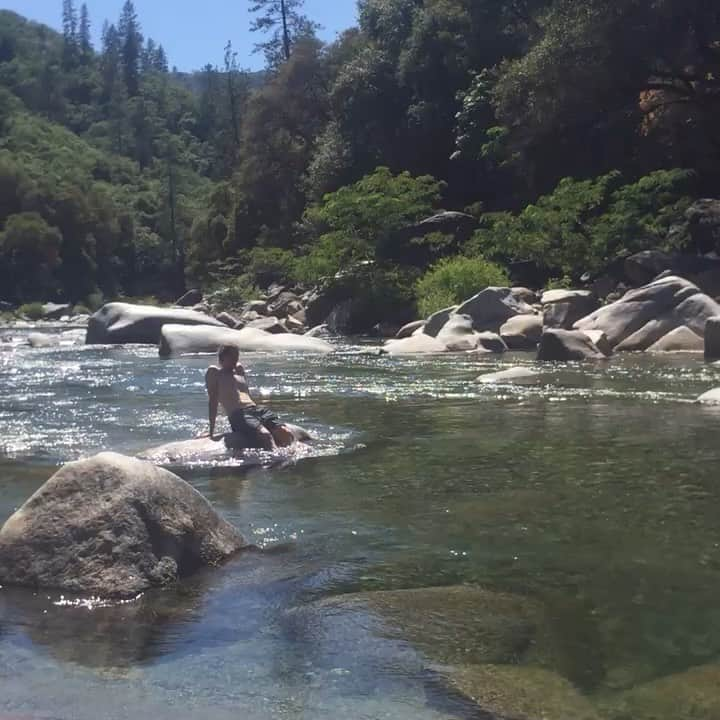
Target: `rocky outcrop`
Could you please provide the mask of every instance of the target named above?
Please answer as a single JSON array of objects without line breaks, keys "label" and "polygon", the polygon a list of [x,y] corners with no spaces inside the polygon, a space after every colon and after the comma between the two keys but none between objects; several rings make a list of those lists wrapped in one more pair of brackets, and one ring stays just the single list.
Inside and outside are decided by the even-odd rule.
[{"label": "rocky outcrop", "polygon": [[202,353],[215,353],[222,345],[230,345],[236,347],[242,352],[259,352],[272,353],[295,352],[319,354],[333,353],[334,347],[322,339],[308,336],[301,336],[289,333],[273,334],[253,328],[247,327],[240,330],[233,330],[225,327],[201,326],[165,325],[161,331],[159,353],[163,358],[175,355]]},{"label": "rocky outcrop", "polygon": [[534,314],[533,308],[515,297],[510,288],[489,287],[464,302],[456,309],[455,314],[462,315],[469,315],[472,319],[474,329],[478,331],[490,331],[497,332],[510,319],[519,315]]},{"label": "rocky outcrop", "polygon": [[545,327],[569,330],[573,328],[574,323],[598,309],[598,300],[592,292],[580,290],[552,290],[544,293],[541,300],[544,316],[543,323]]},{"label": "rocky outcrop", "polygon": [[111,453],[103,453],[91,459],[68,464],[49,479],[0,529],[0,584],[56,589],[80,595],[107,597],[134,597],[150,588],[169,584],[204,567],[218,565],[247,545],[238,531],[219,516],[202,496],[181,478],[150,463]]},{"label": "rocky outcrop", "polygon": [[[195,464],[217,464],[242,455],[243,451],[249,448],[246,435],[242,433],[230,433],[217,440],[206,437],[198,438],[166,444],[146,451],[140,454],[139,458],[156,464],[176,466]],[[296,442],[308,442],[311,438],[310,434],[304,429],[286,422],[285,426],[294,434]],[[281,453],[287,454],[287,450],[283,449]]]},{"label": "rocky outcrop", "polygon": [[543,321],[541,317],[537,315],[516,315],[501,326],[499,334],[510,350],[534,350],[539,342],[543,331]]},{"label": "rocky outcrop", "polygon": [[720,359],[720,316],[709,318],[706,323],[705,330],[704,345],[705,357],[709,360],[716,360]]},{"label": "rocky outcrop", "polygon": [[580,331],[571,331],[559,329],[546,329],[541,338],[538,350],[538,361],[560,361],[560,362],[594,360],[601,360],[606,359],[606,355],[598,348],[586,334]]},{"label": "rocky outcrop", "polygon": [[93,315],[88,322],[86,337],[86,344],[156,344],[160,343],[161,329],[167,324],[192,326],[199,325],[225,327],[222,323],[207,315],[190,310],[137,305],[122,303],[111,303],[106,305]]},{"label": "rocky outcrop", "polygon": [[203,302],[203,293],[198,289],[192,289],[187,292],[175,302],[175,305],[181,307],[193,307]]},{"label": "rocky outcrop", "polygon": [[684,325],[669,332],[654,344],[648,348],[648,352],[655,353],[670,353],[687,352],[700,353],[704,351],[705,340]]},{"label": "rocky outcrop", "polygon": [[622,351],[645,351],[674,329],[683,325],[704,338],[706,321],[713,316],[720,316],[720,305],[711,298],[701,292],[695,284],[676,276],[669,276],[627,293],[619,300],[598,310],[574,324],[578,330],[602,330],[615,350]]}]

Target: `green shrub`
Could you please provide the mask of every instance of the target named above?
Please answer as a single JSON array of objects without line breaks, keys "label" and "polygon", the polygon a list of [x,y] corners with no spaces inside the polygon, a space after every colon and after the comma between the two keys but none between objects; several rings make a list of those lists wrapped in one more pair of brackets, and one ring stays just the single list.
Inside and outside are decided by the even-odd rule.
[{"label": "green shrub", "polygon": [[240,275],[224,284],[218,285],[208,298],[215,311],[236,311],[240,309],[248,302],[257,298],[261,295],[261,291],[254,285],[251,278],[247,275]]},{"label": "green shrub", "polygon": [[26,317],[32,320],[40,320],[44,315],[43,303],[38,302],[29,303],[21,305],[18,310],[18,314]]},{"label": "green shrub", "polygon": [[274,282],[289,282],[296,276],[296,258],[291,251],[275,247],[258,247],[250,250],[246,271],[254,283],[265,288]]},{"label": "green shrub", "polygon": [[422,316],[426,317],[443,308],[457,304],[490,286],[506,286],[510,283],[506,271],[500,266],[481,257],[472,257],[458,256],[440,261],[420,279],[416,286],[416,292],[418,300],[418,308]]},{"label": "green shrub", "polygon": [[482,218],[480,227],[469,244],[468,250],[498,260],[530,260],[551,273],[578,280],[584,273],[598,271],[622,252],[632,253],[651,248],[669,249],[667,238],[670,226],[681,219],[691,201],[689,196],[694,174],[683,170],[655,171],[632,184],[623,184],[621,174],[616,172],[590,180],[563,179],[551,195],[542,197],[517,215],[506,213],[488,214]]}]

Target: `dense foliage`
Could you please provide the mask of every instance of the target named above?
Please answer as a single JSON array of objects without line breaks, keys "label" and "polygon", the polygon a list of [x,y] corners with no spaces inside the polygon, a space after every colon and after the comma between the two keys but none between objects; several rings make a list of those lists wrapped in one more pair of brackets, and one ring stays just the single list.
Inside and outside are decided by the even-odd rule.
[{"label": "dense foliage", "polygon": [[[578,278],[627,251],[667,244],[667,231],[693,198],[720,192],[720,7],[705,0],[586,0],[359,0],[358,25],[325,46],[313,36],[317,25],[304,14],[302,1],[254,0],[247,5],[269,67],[259,76],[244,72],[230,42],[221,68],[209,66],[190,76],[172,71],[162,46],[144,35],[132,0],[125,0],[118,22],[104,24],[101,48],[92,48],[88,8],[63,0],[62,34],[0,10],[0,296],[18,302],[53,299],[77,301],[128,294],[173,295],[188,283],[222,284],[237,297],[276,280],[310,283],[361,267],[366,277],[359,289],[389,303],[421,296],[423,312],[465,292],[468,287],[505,278],[489,261],[531,260],[548,276]],[[441,234],[412,238],[405,229],[433,211],[470,209],[481,227],[464,247]]]}]

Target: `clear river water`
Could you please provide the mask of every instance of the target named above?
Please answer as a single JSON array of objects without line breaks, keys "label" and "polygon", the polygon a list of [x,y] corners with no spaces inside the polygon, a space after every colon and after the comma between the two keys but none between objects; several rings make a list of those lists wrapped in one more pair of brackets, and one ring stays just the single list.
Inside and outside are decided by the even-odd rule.
[{"label": "clear river water", "polygon": [[[553,691],[552,677],[587,710],[586,716],[560,708],[543,717],[678,720],[691,702],[688,718],[720,718],[720,481],[720,410],[692,403],[699,394],[720,384],[720,369],[693,358],[622,357],[601,365],[543,365],[540,383],[529,387],[481,386],[472,382],[479,374],[515,365],[534,365],[530,355],[399,359],[375,356],[361,343],[324,358],[250,355],[243,358],[258,396],[284,417],[312,429],[319,441],[307,456],[277,467],[196,467],[175,469],[266,552],[243,555],[222,567],[128,604],[97,606],[52,593],[0,588],[0,718],[94,719],[101,718],[265,718],[434,720],[441,718],[533,717],[532,711],[505,712],[497,694],[479,711],[470,694],[448,680],[461,667],[513,668],[510,692],[526,693],[522,679],[541,667],[540,693]],[[63,463],[107,448],[130,455],[156,445],[197,435],[205,427],[204,356],[161,361],[153,347],[86,347],[74,342],[83,332],[67,334],[58,348],[30,349],[23,329],[1,329],[0,334],[0,524]],[[458,602],[467,588],[480,588],[486,601]]]}]

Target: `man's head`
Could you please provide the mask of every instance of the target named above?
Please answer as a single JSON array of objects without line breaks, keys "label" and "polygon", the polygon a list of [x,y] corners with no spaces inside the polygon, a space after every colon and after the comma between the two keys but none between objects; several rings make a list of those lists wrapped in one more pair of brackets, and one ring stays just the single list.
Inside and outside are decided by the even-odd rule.
[{"label": "man's head", "polygon": [[237,365],[239,361],[239,351],[237,347],[231,346],[222,346],[219,350],[218,356],[220,367],[227,370],[233,370]]}]

